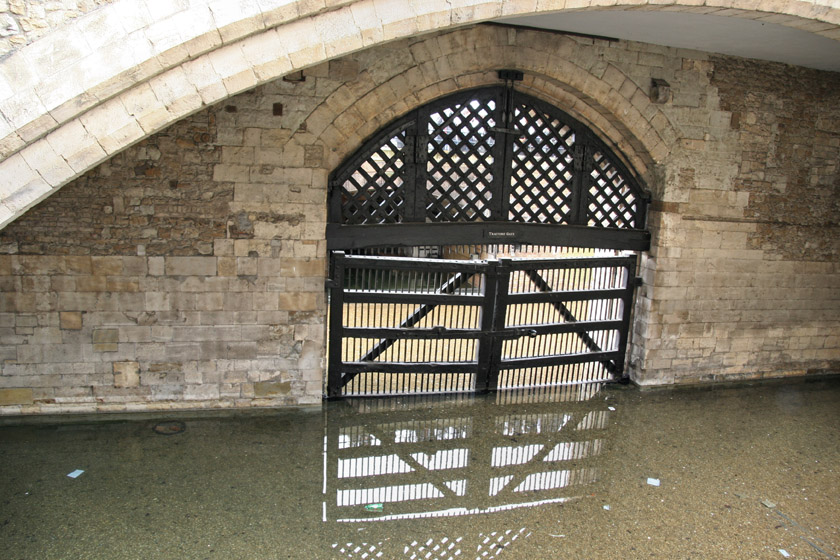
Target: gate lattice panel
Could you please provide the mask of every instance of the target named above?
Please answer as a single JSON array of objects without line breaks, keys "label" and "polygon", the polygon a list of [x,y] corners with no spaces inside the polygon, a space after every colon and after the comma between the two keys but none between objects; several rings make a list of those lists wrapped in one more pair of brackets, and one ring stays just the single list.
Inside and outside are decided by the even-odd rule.
[{"label": "gate lattice panel", "polygon": [[346,255],[339,252],[334,255],[330,302],[330,333],[328,397],[374,395],[470,392],[519,387],[547,386],[605,381],[622,376],[634,283],[635,256],[562,259],[440,260]]},{"label": "gate lattice panel", "polygon": [[[432,231],[447,235],[449,242],[476,242],[498,234],[487,229],[504,223],[506,240],[530,243],[547,235],[566,238],[554,245],[646,250],[650,237],[644,229],[648,196],[622,160],[592,130],[559,109],[512,88],[490,87],[461,92],[416,109],[383,129],[340,166],[330,177],[328,242],[331,250],[346,250],[364,246],[383,246],[396,239],[408,245],[405,236],[418,235],[407,226],[436,225],[437,229],[425,229],[428,243],[439,244]],[[388,228],[388,234],[376,233],[374,226]]]}]

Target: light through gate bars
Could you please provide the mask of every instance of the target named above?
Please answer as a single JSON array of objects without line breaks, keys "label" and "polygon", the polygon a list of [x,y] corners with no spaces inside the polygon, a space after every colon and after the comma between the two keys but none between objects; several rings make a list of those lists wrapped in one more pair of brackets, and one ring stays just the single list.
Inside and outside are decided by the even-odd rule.
[{"label": "light through gate bars", "polygon": [[622,376],[634,285],[636,255],[569,259],[508,259],[468,260],[344,255],[340,252],[334,254],[330,295],[330,337],[327,397],[470,392],[509,388],[599,382]]}]

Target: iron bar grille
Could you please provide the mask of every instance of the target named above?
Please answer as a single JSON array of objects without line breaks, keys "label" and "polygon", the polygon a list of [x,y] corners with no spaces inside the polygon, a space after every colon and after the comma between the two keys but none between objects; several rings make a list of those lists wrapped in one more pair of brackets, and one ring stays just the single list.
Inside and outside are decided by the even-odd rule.
[{"label": "iron bar grille", "polygon": [[330,223],[345,225],[370,225],[415,222],[506,222],[584,226],[596,228],[643,230],[648,196],[622,161],[592,130],[557,108],[525,94],[501,86],[461,92],[419,108],[383,129],[331,174]]},{"label": "iron bar grille", "polygon": [[540,247],[484,246],[403,247],[401,253],[433,255],[437,258],[333,254],[329,335],[327,396],[352,396],[468,392],[488,390],[589,383],[609,380],[622,375],[634,284],[635,256],[606,256],[614,251],[554,249],[540,253]]}]

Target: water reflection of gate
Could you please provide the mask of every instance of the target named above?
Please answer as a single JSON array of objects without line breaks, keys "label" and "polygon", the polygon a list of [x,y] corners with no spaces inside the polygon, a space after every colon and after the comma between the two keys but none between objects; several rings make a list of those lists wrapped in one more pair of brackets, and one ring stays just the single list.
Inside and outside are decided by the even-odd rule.
[{"label": "water reflection of gate", "polygon": [[481,406],[471,397],[433,401],[416,396],[407,406],[406,399],[354,401],[342,404],[353,409],[353,422],[344,425],[328,417],[324,456],[324,489],[323,522],[362,525],[375,530],[365,532],[365,542],[334,542],[334,555],[341,558],[467,558],[477,550],[479,558],[494,558],[498,552],[530,534],[528,528],[512,528],[466,535],[408,535],[378,539],[372,538],[384,522],[469,516],[566,502],[586,495],[584,487],[597,481],[610,411],[597,385],[561,388],[565,402],[523,404],[520,399],[501,393],[493,407]]}]

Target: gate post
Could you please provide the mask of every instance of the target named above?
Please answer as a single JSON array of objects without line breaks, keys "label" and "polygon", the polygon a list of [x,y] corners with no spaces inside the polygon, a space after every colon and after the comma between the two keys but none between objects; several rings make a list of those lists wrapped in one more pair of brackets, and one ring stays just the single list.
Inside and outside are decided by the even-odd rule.
[{"label": "gate post", "polygon": [[635,289],[637,284],[636,273],[638,265],[638,256],[634,254],[632,257],[628,257],[629,261],[624,268],[626,276],[623,295],[621,299],[622,308],[622,325],[619,331],[618,351],[620,352],[620,356],[616,361],[616,376],[625,383],[629,380],[625,365],[628,342],[629,342],[630,321],[633,314],[633,307],[635,299]]},{"label": "gate post", "polygon": [[341,397],[342,381],[342,371],[341,367],[342,361],[343,323],[343,303],[345,268],[345,252],[337,251],[333,253],[331,278],[328,283],[330,297],[329,316],[328,355],[327,398]]},{"label": "gate post", "polygon": [[478,343],[477,370],[475,385],[475,392],[484,393],[490,390],[489,383],[493,345],[494,340],[493,331],[495,300],[497,291],[498,277],[497,261],[490,259],[484,275],[483,290],[483,300],[481,309],[480,332]]},{"label": "gate post", "polygon": [[510,259],[488,260],[488,267],[485,274],[484,295],[481,318],[478,357],[478,372],[476,380],[476,392],[496,391],[497,387],[501,360],[502,340],[496,335],[505,328],[505,317],[511,270]]},{"label": "gate post", "polygon": [[491,354],[487,382],[488,390],[496,391],[498,387],[498,380],[502,361],[503,339],[498,335],[506,329],[506,314],[512,267],[510,258],[501,258],[496,265],[496,292],[493,298],[493,317],[491,343]]}]

